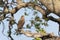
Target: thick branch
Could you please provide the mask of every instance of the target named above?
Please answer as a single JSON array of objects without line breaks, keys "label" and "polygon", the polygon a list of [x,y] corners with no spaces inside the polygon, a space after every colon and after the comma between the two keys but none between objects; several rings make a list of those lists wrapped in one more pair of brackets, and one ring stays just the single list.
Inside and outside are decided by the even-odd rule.
[{"label": "thick branch", "polygon": [[58,0],[44,0],[46,1],[42,0],[39,0],[39,2],[43,4],[47,9],[48,11],[49,9],[51,13],[52,12],[59,16],[60,16],[60,10],[59,12],[60,8],[60,1]]},{"label": "thick branch", "polygon": [[58,19],[56,19],[51,16],[49,16],[48,19],[58,23],[60,23],[60,18]]},{"label": "thick branch", "polygon": [[44,10],[39,6],[31,2],[27,3],[23,3],[22,1],[18,0],[17,1],[17,6],[11,10],[9,10],[9,12],[8,11],[7,7],[6,9],[5,7],[4,13],[6,11],[8,13],[10,13],[14,14],[20,9],[24,7],[32,6],[33,7],[37,10],[40,11],[44,16],[45,14],[45,10]]},{"label": "thick branch", "polygon": [[33,31],[33,33],[27,30],[25,32],[23,29],[19,32],[29,37],[35,37],[33,38],[41,37],[45,36],[50,35],[51,37],[55,35],[51,33],[49,34],[45,33],[47,34],[38,33],[36,32],[34,33]]}]

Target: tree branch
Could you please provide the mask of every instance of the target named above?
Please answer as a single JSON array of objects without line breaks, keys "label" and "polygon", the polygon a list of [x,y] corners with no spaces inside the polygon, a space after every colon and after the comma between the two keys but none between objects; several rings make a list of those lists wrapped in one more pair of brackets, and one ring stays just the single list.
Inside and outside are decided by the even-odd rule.
[{"label": "tree branch", "polygon": [[[44,5],[47,9],[48,10],[53,13],[59,16],[60,18],[60,10],[59,12],[60,8],[60,1],[58,0],[53,0],[53,3],[52,0],[47,0],[49,1],[45,0],[46,1],[42,0],[39,0],[40,3]],[[49,13],[48,12],[48,14],[49,14]]]},{"label": "tree branch", "polygon": [[8,37],[12,38],[10,39],[13,40],[14,40],[11,35],[11,26],[9,24],[9,32]]},{"label": "tree branch", "polygon": [[45,10],[44,10],[39,6],[31,2],[27,3],[23,3],[21,0],[17,0],[17,6],[11,10],[9,10],[5,8],[4,12],[8,11],[6,12],[8,13],[15,14],[18,10],[25,7],[32,6],[33,7],[34,5],[35,10],[37,10],[43,14],[44,16],[45,14]]},{"label": "tree branch", "polygon": [[28,30],[24,31],[23,29],[19,32],[29,37],[38,38],[36,37],[41,37],[45,36],[50,35],[51,37],[55,35],[52,33],[48,34],[47,32],[45,35],[41,33],[36,33],[38,32],[33,33],[30,31]]},{"label": "tree branch", "polygon": [[49,16],[48,19],[58,23],[59,25],[60,21],[60,17],[59,19],[56,19],[51,16]]}]

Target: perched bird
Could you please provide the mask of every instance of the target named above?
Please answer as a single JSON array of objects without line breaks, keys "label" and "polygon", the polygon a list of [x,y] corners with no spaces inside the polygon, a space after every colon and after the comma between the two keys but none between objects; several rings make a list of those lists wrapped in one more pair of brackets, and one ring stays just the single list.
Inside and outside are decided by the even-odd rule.
[{"label": "perched bird", "polygon": [[18,32],[21,32],[21,28],[22,29],[25,22],[24,16],[22,15],[18,22],[17,27],[18,25]]}]

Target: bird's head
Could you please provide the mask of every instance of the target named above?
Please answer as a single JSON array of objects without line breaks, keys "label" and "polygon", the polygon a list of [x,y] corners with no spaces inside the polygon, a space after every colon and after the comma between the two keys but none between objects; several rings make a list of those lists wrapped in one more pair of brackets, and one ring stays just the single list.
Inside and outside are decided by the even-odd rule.
[{"label": "bird's head", "polygon": [[24,15],[22,15],[21,18],[21,20],[24,20]]}]

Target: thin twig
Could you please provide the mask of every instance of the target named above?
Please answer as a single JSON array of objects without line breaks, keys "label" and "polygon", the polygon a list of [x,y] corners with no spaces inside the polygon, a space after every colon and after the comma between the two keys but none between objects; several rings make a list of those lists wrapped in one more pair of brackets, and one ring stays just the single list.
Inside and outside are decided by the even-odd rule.
[{"label": "thin twig", "polygon": [[9,25],[9,33],[8,37],[12,38],[10,39],[13,40],[14,40],[11,35],[11,25]]}]

